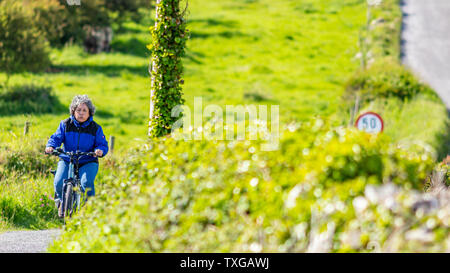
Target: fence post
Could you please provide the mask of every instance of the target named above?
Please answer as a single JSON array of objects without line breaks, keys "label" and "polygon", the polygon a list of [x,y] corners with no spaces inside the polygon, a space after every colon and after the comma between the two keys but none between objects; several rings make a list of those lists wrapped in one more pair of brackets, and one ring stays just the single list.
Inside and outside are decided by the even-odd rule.
[{"label": "fence post", "polygon": [[27,121],[25,122],[24,131],[24,136],[27,135],[27,134],[29,130],[29,128],[31,124],[29,121]]},{"label": "fence post", "polygon": [[110,142],[109,140],[110,144],[110,150],[111,154],[113,153],[114,149],[115,138],[114,136],[110,136]]}]

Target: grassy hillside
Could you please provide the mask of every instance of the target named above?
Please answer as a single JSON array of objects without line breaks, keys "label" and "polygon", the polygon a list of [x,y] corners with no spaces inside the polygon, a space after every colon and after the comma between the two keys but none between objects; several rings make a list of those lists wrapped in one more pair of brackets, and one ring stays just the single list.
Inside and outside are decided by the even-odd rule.
[{"label": "grassy hillside", "polygon": [[[357,32],[364,20],[364,10],[363,1],[326,1],[322,3],[315,1],[280,1],[276,3],[269,1],[190,1],[188,19],[191,36],[187,46],[187,56],[184,61],[185,69],[185,81],[184,90],[187,105],[193,107],[193,96],[202,96],[204,103],[213,103],[223,106],[227,104],[280,104],[281,120],[286,121],[294,119],[307,119],[315,115],[329,116],[336,112],[339,99],[343,92],[343,84],[358,63],[352,59],[357,53]],[[131,23],[125,24],[125,32],[115,34],[112,46],[114,52],[88,56],[79,46],[69,46],[60,50],[53,49],[51,59],[54,66],[49,73],[16,75],[11,78],[11,85],[29,82],[52,87],[61,104],[68,107],[71,99],[76,93],[89,94],[99,110],[96,120],[104,126],[105,135],[115,135],[118,139],[118,148],[126,149],[133,137],[145,138],[148,112],[149,80],[147,69],[149,53],[145,47],[150,41],[148,27],[152,24],[149,18],[139,25]],[[67,116],[66,111],[60,114],[21,116],[16,115],[2,116],[0,120],[6,130],[11,130],[16,133],[21,132],[25,121],[30,120],[33,125],[32,130],[45,138],[54,131],[59,121]],[[0,80],[6,76],[0,74]]]},{"label": "grassy hillside", "polygon": [[13,229],[45,229],[59,227],[62,223],[57,216],[57,212],[53,199],[53,182],[48,171],[50,167],[56,168],[56,160],[43,155],[42,151],[46,144],[34,134],[23,136],[1,130],[0,139],[0,232]]},{"label": "grassy hillside", "polygon": [[[366,19],[364,0],[332,1],[279,1],[275,3],[268,1],[236,1],[206,2],[190,0],[188,20],[191,37],[187,45],[187,56],[184,60],[185,70],[185,80],[184,91],[187,105],[193,108],[194,96],[202,96],[204,104],[230,105],[243,104],[271,104],[280,105],[280,121],[306,120],[314,116],[323,116],[331,119],[335,125],[346,124],[349,119],[348,109],[341,99],[346,81],[359,66],[358,51],[358,35]],[[121,33],[115,33],[112,46],[114,52],[89,55],[78,46],[68,46],[62,49],[53,49],[51,55],[53,66],[48,73],[13,75],[10,85],[30,83],[50,87],[59,101],[58,113],[23,115],[20,111],[0,116],[3,130],[21,133],[26,120],[32,122],[31,131],[44,138],[54,132],[59,121],[67,117],[66,110],[74,94],[87,94],[92,98],[98,109],[96,120],[102,125],[107,136],[114,135],[117,140],[116,148],[125,151],[133,138],[145,138],[148,112],[149,88],[148,66],[150,54],[145,47],[151,38],[148,28],[152,23],[153,11],[148,11],[148,17],[139,24],[127,23]],[[423,130],[391,113],[391,109],[385,112],[385,107],[371,104],[368,108],[386,115],[387,133],[395,141],[410,137],[413,131],[423,141],[438,147],[437,137],[429,137],[434,134],[422,135]],[[395,28],[399,28],[399,13],[395,8],[393,13],[380,15],[393,30],[375,26],[376,55],[380,51],[397,58],[399,48]],[[438,120],[445,109],[440,102],[427,102],[431,120]],[[414,115],[427,130],[433,132],[441,127],[441,122],[423,124],[420,109],[413,108]],[[0,81],[7,77],[0,73]],[[395,109],[400,103],[394,102]],[[391,0],[386,7],[392,6]]]}]

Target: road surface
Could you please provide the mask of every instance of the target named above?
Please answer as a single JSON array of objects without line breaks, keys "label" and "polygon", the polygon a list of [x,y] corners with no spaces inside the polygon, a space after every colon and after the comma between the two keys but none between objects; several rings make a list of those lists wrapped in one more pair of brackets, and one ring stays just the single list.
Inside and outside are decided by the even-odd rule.
[{"label": "road surface", "polygon": [[402,0],[403,21],[402,42],[402,62],[408,67],[420,78],[430,85],[438,94],[444,102],[447,108],[450,109],[450,0]]},{"label": "road surface", "polygon": [[61,234],[61,230],[57,229],[53,229],[49,230],[27,231],[13,231],[2,233],[0,235],[0,253],[36,253],[45,252],[49,244]]}]

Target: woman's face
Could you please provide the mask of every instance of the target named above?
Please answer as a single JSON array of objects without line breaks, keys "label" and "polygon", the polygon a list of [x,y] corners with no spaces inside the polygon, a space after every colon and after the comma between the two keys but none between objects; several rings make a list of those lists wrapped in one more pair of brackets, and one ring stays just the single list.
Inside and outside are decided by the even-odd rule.
[{"label": "woman's face", "polygon": [[89,117],[89,110],[87,106],[83,103],[82,102],[75,110],[75,111],[74,115],[76,120],[81,123],[86,121]]}]

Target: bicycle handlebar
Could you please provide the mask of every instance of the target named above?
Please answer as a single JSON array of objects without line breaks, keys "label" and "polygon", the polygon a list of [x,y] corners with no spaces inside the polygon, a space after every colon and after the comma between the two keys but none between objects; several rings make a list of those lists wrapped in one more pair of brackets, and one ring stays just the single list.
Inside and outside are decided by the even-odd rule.
[{"label": "bicycle handlebar", "polygon": [[94,156],[92,157],[97,157],[96,153],[94,152],[78,152],[80,151],[74,152],[66,152],[61,149],[62,148],[56,148],[52,153],[48,153],[46,154],[58,156],[61,154],[64,154],[69,156],[70,157],[74,156],[75,157],[80,157],[85,155]]}]

